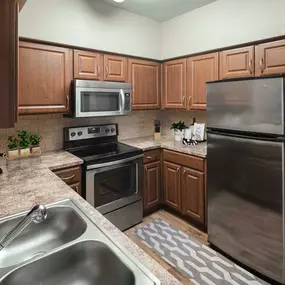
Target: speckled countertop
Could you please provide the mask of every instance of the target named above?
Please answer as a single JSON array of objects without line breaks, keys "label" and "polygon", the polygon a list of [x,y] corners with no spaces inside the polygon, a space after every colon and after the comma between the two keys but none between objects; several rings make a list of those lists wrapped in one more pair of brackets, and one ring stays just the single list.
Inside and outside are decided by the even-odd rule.
[{"label": "speckled countertop", "polygon": [[177,285],[182,284],[155,261],[124,234],[119,230],[104,217],[93,207],[83,199],[51,171],[58,169],[82,164],[82,160],[64,151],[53,152],[47,153],[38,158],[29,158],[21,160],[8,162],[4,159],[0,159],[0,166],[4,172],[0,176],[0,217],[30,209],[34,204],[48,204],[68,198],[71,199],[85,210],[91,220],[99,227],[110,235],[117,244],[127,249],[132,257],[138,260],[156,276],[160,280],[162,285]]},{"label": "speckled countertop", "polygon": [[185,145],[181,142],[175,142],[173,138],[171,137],[166,137],[162,136],[160,141],[156,141],[152,138],[154,137],[147,137],[125,140],[120,141],[122,142],[129,145],[140,148],[144,150],[149,150],[159,148],[163,148],[188,154],[204,158],[206,158],[207,154],[207,143],[205,142],[197,144],[199,145],[191,146]]}]

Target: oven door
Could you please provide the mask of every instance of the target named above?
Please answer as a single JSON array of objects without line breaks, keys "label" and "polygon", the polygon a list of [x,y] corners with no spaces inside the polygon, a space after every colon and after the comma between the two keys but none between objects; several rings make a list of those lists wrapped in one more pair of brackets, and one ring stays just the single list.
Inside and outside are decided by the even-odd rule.
[{"label": "oven door", "polygon": [[142,199],[143,175],[143,155],[133,157],[124,159],[95,165],[91,165],[87,167],[86,178],[86,200],[100,212],[106,214],[120,208],[138,201]]},{"label": "oven door", "polygon": [[94,88],[87,88],[82,87],[76,88],[75,97],[75,117],[90,117],[105,116],[122,115],[126,114],[125,109],[125,94],[123,89],[116,89]]}]

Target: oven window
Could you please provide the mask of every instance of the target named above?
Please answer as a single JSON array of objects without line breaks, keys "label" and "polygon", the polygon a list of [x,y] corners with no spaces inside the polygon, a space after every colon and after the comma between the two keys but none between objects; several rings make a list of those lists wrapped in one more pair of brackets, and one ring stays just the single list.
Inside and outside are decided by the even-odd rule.
[{"label": "oven window", "polygon": [[88,92],[84,91],[86,92],[81,92],[81,112],[95,112],[114,111],[119,111],[119,93],[117,92]]},{"label": "oven window", "polygon": [[105,171],[95,174],[94,180],[95,186],[94,184],[95,194],[95,208],[115,201],[126,197],[133,196],[136,192],[136,164],[121,165],[117,168]]}]

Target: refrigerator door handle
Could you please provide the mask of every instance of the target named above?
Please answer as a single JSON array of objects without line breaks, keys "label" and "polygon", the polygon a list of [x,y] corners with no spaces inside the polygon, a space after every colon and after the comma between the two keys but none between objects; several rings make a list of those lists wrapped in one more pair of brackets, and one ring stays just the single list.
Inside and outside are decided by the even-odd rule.
[{"label": "refrigerator door handle", "polygon": [[266,134],[265,134],[261,136],[260,134],[244,133],[233,133],[221,130],[216,130],[208,129],[207,132],[209,134],[214,134],[223,136],[234,137],[251,139],[258,140],[268,141],[285,142],[285,137],[275,136],[266,136]]}]

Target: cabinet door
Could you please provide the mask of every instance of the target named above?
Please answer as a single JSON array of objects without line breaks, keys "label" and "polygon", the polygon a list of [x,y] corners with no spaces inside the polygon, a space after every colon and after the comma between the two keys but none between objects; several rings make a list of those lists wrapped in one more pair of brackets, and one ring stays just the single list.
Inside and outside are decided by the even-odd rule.
[{"label": "cabinet door", "polygon": [[239,48],[237,49],[227,50],[220,52],[220,79],[240,77],[249,77],[254,76],[254,46],[248,46],[250,47]]},{"label": "cabinet door", "polygon": [[141,60],[133,59],[129,59],[129,80],[132,84],[132,107],[134,110],[151,109],[160,109],[160,64],[156,62]]},{"label": "cabinet door", "polygon": [[76,192],[81,196],[82,196],[82,187],[80,182],[78,182],[76,183],[68,185]]},{"label": "cabinet door", "polygon": [[181,207],[181,180],[180,178],[181,166],[179,165],[164,161],[164,202],[169,206],[179,211],[180,211]]},{"label": "cabinet door", "polygon": [[127,80],[127,58],[123,57],[106,54],[104,56],[104,81],[113,81],[126,82]]},{"label": "cabinet door", "polygon": [[205,223],[205,218],[204,187],[204,173],[188,168],[184,167],[182,171],[182,213],[198,221],[198,222]]},{"label": "cabinet door", "polygon": [[187,59],[187,87],[188,109],[195,110],[206,110],[207,105],[206,104],[206,82],[211,81],[218,80],[218,53],[212,53],[204,55],[193,57]]},{"label": "cabinet door", "polygon": [[166,62],[164,64],[164,88],[163,92],[164,104],[164,108],[169,108],[186,109],[186,59],[180,59],[182,60],[177,60]]},{"label": "cabinet door", "polygon": [[161,163],[162,162],[159,161],[148,164],[145,165],[145,177],[144,198],[144,210],[147,210],[152,207],[159,205],[161,202]]},{"label": "cabinet door", "polygon": [[72,49],[40,44],[20,41],[19,50],[19,114],[61,113],[65,113],[69,111],[70,89],[72,77]]},{"label": "cabinet door", "polygon": [[101,80],[103,80],[103,58],[101,54],[96,52],[91,52],[78,50],[74,50],[74,78],[79,79]]},{"label": "cabinet door", "polygon": [[285,40],[282,40],[278,41],[257,45],[255,49],[255,73],[257,76],[264,75],[276,74],[285,73]]},{"label": "cabinet door", "polygon": [[0,35],[1,39],[0,56],[0,84],[1,88],[0,97],[1,104],[0,105],[0,128],[9,128],[14,127],[15,120],[17,119],[17,103],[18,89],[17,91],[18,83],[18,64],[17,66],[18,58],[18,5],[15,1],[7,0],[2,0],[0,3]]}]

